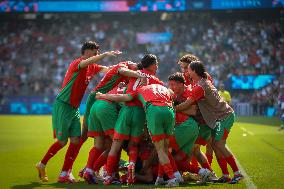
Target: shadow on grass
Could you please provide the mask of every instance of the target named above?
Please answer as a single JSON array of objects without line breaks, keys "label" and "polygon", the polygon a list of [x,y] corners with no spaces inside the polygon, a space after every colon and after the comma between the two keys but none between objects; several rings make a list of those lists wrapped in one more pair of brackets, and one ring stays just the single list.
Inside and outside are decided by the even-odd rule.
[{"label": "shadow on grass", "polygon": [[153,185],[135,185],[131,186],[123,185],[114,185],[104,186],[103,184],[91,185],[88,184],[82,181],[79,182],[75,184],[68,184],[60,183],[54,182],[56,183],[52,183],[46,182],[48,183],[37,182],[33,182],[25,184],[19,185],[15,185],[10,188],[13,189],[29,189],[42,188],[46,188],[71,189],[76,189],[80,188],[81,189],[105,188],[109,189],[126,188],[135,188],[135,189],[139,188],[146,189],[151,188],[155,188],[155,186]]},{"label": "shadow on grass", "polygon": [[[154,186],[154,184],[145,185],[139,184],[130,186],[124,185],[113,185],[105,186],[101,184],[95,185],[89,185],[82,181],[75,184],[65,184],[54,182],[56,183],[50,183],[32,182],[28,184],[18,185],[17,185],[10,187],[13,189],[27,189],[44,188],[72,189],[76,189],[81,188],[79,189],[98,188],[116,189],[119,188],[128,188],[132,189],[133,188],[137,189],[160,188],[165,188],[165,186]],[[174,187],[177,188],[184,188],[191,187],[189,188],[196,187],[200,188],[200,186],[208,186],[217,185],[215,184],[209,183],[211,184],[197,185],[193,182],[188,182],[184,184],[182,184],[178,187]]]}]

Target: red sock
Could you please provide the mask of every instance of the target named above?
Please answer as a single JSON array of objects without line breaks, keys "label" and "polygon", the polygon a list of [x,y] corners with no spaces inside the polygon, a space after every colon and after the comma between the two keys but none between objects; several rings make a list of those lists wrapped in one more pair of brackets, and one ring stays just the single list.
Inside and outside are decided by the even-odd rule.
[{"label": "red sock", "polygon": [[205,168],[211,171],[213,171],[211,167],[208,162],[204,162],[206,163],[202,163],[201,167],[202,165],[202,168]]},{"label": "red sock", "polygon": [[70,165],[70,169],[72,169],[74,163],[77,157],[82,146],[86,140],[83,140],[81,137],[80,140],[79,144],[78,144],[76,149],[74,153],[74,158],[71,164]]},{"label": "red sock", "polygon": [[69,170],[72,163],[74,159],[75,152],[78,146],[78,143],[77,145],[73,143],[70,143],[66,153],[65,156],[64,165],[63,163],[62,171],[67,171]]},{"label": "red sock", "polygon": [[191,163],[192,166],[198,167],[199,165],[197,159],[193,156],[190,163]]},{"label": "red sock", "polygon": [[121,151],[119,151],[117,156],[116,157],[115,165],[114,172],[114,173],[118,172],[120,157],[121,159],[121,153],[122,149],[119,150]]},{"label": "red sock", "polygon": [[169,163],[162,165],[162,166],[165,173],[168,177],[169,179],[173,179],[174,178],[173,169],[171,165],[171,163]]},{"label": "red sock", "polygon": [[108,155],[106,167],[107,174],[108,176],[112,176],[113,173],[115,169],[117,160],[117,156]]},{"label": "red sock", "polygon": [[171,153],[169,151],[168,156],[170,161],[171,167],[172,165],[173,172],[179,171],[178,170],[178,169],[175,161]]},{"label": "red sock", "polygon": [[41,161],[42,164],[46,165],[50,158],[51,159],[60,149],[64,148],[63,147],[59,142],[58,140],[57,142],[53,143],[50,147]]},{"label": "red sock", "polygon": [[238,167],[235,160],[233,156],[230,156],[225,158],[227,162],[230,166],[232,168],[233,172],[239,171]]},{"label": "red sock", "polygon": [[128,152],[129,158],[129,162],[137,163],[136,162],[138,153],[138,149],[137,146],[131,146],[130,148],[129,146]]},{"label": "red sock", "polygon": [[164,174],[164,171],[162,166],[159,162],[158,169],[158,177],[163,178]]},{"label": "red sock", "polygon": [[212,165],[213,155],[208,153],[205,154],[208,160],[210,167]]},{"label": "red sock", "polygon": [[201,168],[197,165],[199,164],[194,164],[190,163],[189,166],[189,172],[193,173],[198,174],[198,173],[200,169]]},{"label": "red sock", "polygon": [[178,168],[178,170],[182,172],[186,172],[189,171],[189,162],[188,162],[185,160],[179,160],[181,161],[177,161],[176,164]]},{"label": "red sock", "polygon": [[102,153],[99,158],[95,161],[93,168],[94,171],[99,171],[102,166],[107,162],[108,154]]},{"label": "red sock", "polygon": [[227,167],[227,163],[224,157],[220,157],[222,158],[218,158],[217,161],[219,165],[220,169],[221,168],[223,176],[224,175],[229,175],[229,172]]},{"label": "red sock", "polygon": [[88,160],[86,167],[87,168],[88,168],[92,169],[93,167],[94,162],[95,162],[102,153],[103,152],[102,150],[95,147],[94,147],[90,150]]}]

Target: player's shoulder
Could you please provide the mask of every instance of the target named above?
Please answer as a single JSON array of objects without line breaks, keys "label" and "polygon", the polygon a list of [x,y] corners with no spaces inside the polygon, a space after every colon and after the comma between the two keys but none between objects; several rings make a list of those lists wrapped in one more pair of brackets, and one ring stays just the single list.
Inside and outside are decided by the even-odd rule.
[{"label": "player's shoulder", "polygon": [[84,59],[81,57],[79,57],[71,61],[71,64],[81,63],[80,62]]}]

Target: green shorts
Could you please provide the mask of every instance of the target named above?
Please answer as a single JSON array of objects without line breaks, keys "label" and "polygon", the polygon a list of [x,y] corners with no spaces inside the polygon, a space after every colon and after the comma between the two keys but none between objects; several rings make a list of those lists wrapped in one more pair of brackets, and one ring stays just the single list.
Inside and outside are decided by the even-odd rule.
[{"label": "green shorts", "polygon": [[198,124],[199,130],[199,134],[197,140],[196,139],[195,144],[197,144],[205,146],[207,143],[207,142],[211,136],[212,129],[205,124]]},{"label": "green shorts", "polygon": [[80,116],[79,109],[71,106],[70,105],[59,100],[56,100],[54,104],[53,103],[52,116],[52,122],[54,138],[56,138],[60,141],[67,141],[69,136],[70,137],[77,137],[81,136],[81,131]]},{"label": "green shorts", "polygon": [[131,140],[135,142],[139,142],[144,129],[145,121],[145,113],[143,108],[138,106],[126,106],[126,105],[121,108],[116,124],[115,123],[114,139],[125,140]]},{"label": "green shorts", "polygon": [[212,136],[215,141],[226,140],[230,131],[231,127],[232,127],[235,120],[235,113],[233,112],[223,120],[216,122],[216,126],[212,132]]},{"label": "green shorts", "polygon": [[173,134],[173,130],[175,122],[175,116],[173,108],[166,106],[156,106],[151,104],[146,107],[146,114],[147,126],[151,137],[153,142],[156,142],[169,137],[169,136]]},{"label": "green shorts", "polygon": [[191,117],[190,116],[187,120],[179,125],[175,126],[173,133],[174,133],[173,136],[170,137],[170,146],[178,153],[184,158],[187,157],[190,153],[198,136],[199,130],[197,122]]},{"label": "green shorts", "polygon": [[89,137],[93,137],[107,135],[113,135],[114,129],[118,116],[118,112],[117,108],[116,103],[109,102],[104,100],[96,100],[92,107],[90,111],[88,129],[88,135]]},{"label": "green shorts", "polygon": [[96,97],[96,92],[91,92],[88,96],[86,103],[86,108],[84,116],[84,126],[85,124],[88,128],[89,119],[89,117],[90,111],[92,106],[96,100],[95,95]]}]

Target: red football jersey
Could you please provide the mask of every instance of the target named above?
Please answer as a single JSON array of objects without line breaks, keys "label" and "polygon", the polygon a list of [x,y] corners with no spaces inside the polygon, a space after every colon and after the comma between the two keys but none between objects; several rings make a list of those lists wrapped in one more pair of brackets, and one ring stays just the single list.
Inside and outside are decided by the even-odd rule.
[{"label": "red football jersey", "polygon": [[[181,93],[183,94],[174,100],[176,101],[178,101],[176,102],[181,103],[185,101],[191,94],[191,86],[187,86],[189,87],[186,87],[183,93]],[[176,118],[175,116],[176,125],[178,125],[182,123],[188,119],[190,117],[186,114],[181,112],[176,112]]]},{"label": "red football jersey", "polygon": [[[139,72],[147,76],[147,85],[154,84],[158,84],[163,85],[163,82],[157,78],[154,74],[144,69],[140,71]],[[135,92],[138,88],[142,87],[140,84],[141,80],[136,78],[131,78],[128,83],[126,92],[127,94]],[[124,103],[126,104],[124,105],[131,106],[141,106],[142,108],[142,105],[140,101],[138,99],[134,98],[132,101]]]},{"label": "red football jersey", "polygon": [[134,98],[134,100],[136,96],[142,102],[145,107],[146,103],[150,103],[157,106],[172,106],[173,101],[172,96],[172,95],[168,89],[162,85],[158,84],[153,84],[145,86],[144,86],[129,94]]},{"label": "red football jersey", "polygon": [[120,83],[120,82],[125,80],[127,78],[123,76],[121,76],[118,72],[119,68],[126,67],[124,68],[128,68],[128,63],[126,62],[121,62],[114,66],[107,72],[103,78],[99,83],[93,90],[94,91],[103,93],[107,93],[108,92]]},{"label": "red football jersey", "polygon": [[57,96],[56,98],[62,101],[67,103],[76,108],[78,108],[80,104],[86,89],[90,81],[94,75],[101,71],[102,67],[101,66],[96,64],[92,64],[84,68],[79,69],[78,67],[79,63],[84,59],[80,58],[77,58],[79,59],[76,59],[70,64],[63,81],[62,88],[60,92]]}]

